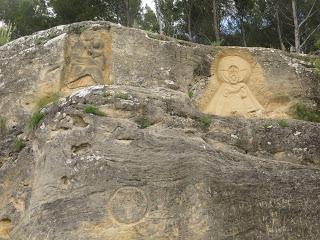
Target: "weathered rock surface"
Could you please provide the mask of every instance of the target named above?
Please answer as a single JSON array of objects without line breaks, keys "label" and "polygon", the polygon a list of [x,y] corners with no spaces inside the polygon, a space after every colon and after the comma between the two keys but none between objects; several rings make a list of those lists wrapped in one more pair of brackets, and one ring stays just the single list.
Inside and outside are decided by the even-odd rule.
[{"label": "weathered rock surface", "polygon": [[[0,48],[0,114],[8,119],[8,130],[0,133],[0,239],[28,240],[53,239],[102,239],[118,240],[153,239],[266,239],[315,240],[320,238],[320,124],[289,119],[284,124],[273,118],[286,117],[289,106],[298,101],[317,108],[319,101],[319,83],[308,63],[276,50],[264,49],[217,49],[171,40],[150,39],[144,32],[105,23],[89,23],[60,27],[18,40]],[[249,119],[237,116],[226,117],[204,114],[206,108],[218,111],[214,103],[207,105],[211,100],[224,98],[227,91],[229,103],[233,103],[239,96],[250,99],[244,105],[262,106],[262,112]],[[43,108],[44,117],[35,129],[26,131],[23,124],[33,110],[38,95],[60,92],[62,96],[59,101]],[[20,152],[12,151],[12,145],[17,136],[27,144]],[[89,105],[99,108],[98,115],[84,112]],[[34,47],[35,39],[43,40]]]}]

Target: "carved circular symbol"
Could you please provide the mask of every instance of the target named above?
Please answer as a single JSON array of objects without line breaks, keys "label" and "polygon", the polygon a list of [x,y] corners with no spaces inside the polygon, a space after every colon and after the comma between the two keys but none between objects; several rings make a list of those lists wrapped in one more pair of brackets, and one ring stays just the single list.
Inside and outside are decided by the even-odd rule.
[{"label": "carved circular symbol", "polygon": [[111,198],[109,205],[111,214],[117,222],[125,224],[132,224],[137,222],[144,218],[146,214],[148,206],[148,202],[144,192],[137,188],[133,187],[124,187],[119,189],[115,192]]}]

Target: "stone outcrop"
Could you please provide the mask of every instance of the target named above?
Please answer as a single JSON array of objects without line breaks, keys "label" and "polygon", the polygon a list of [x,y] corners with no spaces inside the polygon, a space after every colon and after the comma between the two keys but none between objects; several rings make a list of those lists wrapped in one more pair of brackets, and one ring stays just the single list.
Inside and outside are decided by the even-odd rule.
[{"label": "stone outcrop", "polygon": [[[55,28],[16,40],[0,48],[0,116],[7,121],[6,129],[0,132],[0,239],[28,240],[53,239],[77,240],[82,239],[138,240],[143,239],[215,239],[320,239],[320,124],[291,119],[289,110],[292,105],[301,103],[317,109],[320,102],[319,80],[312,69],[312,56],[292,55],[273,49],[251,48],[214,48],[176,40],[104,22],[85,22]],[[36,109],[38,100],[57,93],[61,98],[41,109],[42,118],[30,130],[25,127],[26,121]],[[17,138],[25,144],[16,150]]]}]

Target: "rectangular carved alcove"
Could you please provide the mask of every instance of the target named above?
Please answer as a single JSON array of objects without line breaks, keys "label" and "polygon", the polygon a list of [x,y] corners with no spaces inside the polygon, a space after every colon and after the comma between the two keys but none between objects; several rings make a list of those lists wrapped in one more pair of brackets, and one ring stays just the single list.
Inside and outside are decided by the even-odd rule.
[{"label": "rectangular carved alcove", "polygon": [[61,91],[66,94],[72,92],[77,89],[94,85],[106,85],[110,83],[111,50],[112,38],[110,31],[106,30],[87,30],[79,34],[70,34],[66,39],[65,43],[64,56],[65,64],[60,85],[61,87]]}]

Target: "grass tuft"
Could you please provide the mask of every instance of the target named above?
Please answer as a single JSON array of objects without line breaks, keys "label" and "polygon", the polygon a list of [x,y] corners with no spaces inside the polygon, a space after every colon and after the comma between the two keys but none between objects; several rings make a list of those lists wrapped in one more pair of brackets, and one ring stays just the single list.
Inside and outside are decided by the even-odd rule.
[{"label": "grass tuft", "polygon": [[201,116],[203,117],[200,117],[199,121],[202,126],[204,127],[208,127],[210,126],[212,121],[210,117],[206,116]]},{"label": "grass tuft", "polygon": [[315,69],[315,72],[319,78],[320,76],[320,60],[315,60],[313,63],[313,65]]},{"label": "grass tuft", "polygon": [[224,40],[220,40],[218,41],[214,41],[210,44],[214,47],[217,47],[222,45],[223,41]]},{"label": "grass tuft", "polygon": [[150,121],[146,118],[144,117],[139,118],[136,122],[137,123],[139,128],[142,129],[144,129],[150,127],[151,125]]},{"label": "grass tuft", "polygon": [[119,92],[115,94],[115,97],[118,98],[122,99],[127,100],[129,99],[129,95],[126,93]]},{"label": "grass tuft", "polygon": [[105,91],[103,94],[103,97],[108,97],[112,95],[110,92]]},{"label": "grass tuft", "polygon": [[193,90],[191,89],[192,88],[188,89],[188,94],[189,98],[192,98],[194,93],[193,94]]},{"label": "grass tuft", "polygon": [[320,112],[318,111],[314,111],[310,109],[306,106],[300,103],[298,103],[291,107],[291,113],[292,117],[296,119],[301,120],[307,121],[320,123]]},{"label": "grass tuft", "polygon": [[10,23],[2,27],[0,27],[0,46],[1,46],[7,43],[11,40],[12,32],[15,30],[12,24]]},{"label": "grass tuft", "polygon": [[0,118],[0,134],[3,133],[5,133],[7,129],[7,120],[5,118],[1,117]]},{"label": "grass tuft", "polygon": [[279,127],[280,126],[284,128],[289,126],[289,125],[287,121],[288,120],[280,119],[282,120],[278,120]]},{"label": "grass tuft", "polygon": [[44,117],[44,113],[41,113],[40,111],[36,111],[38,112],[33,113],[31,117],[29,118],[28,123],[28,128],[31,129],[35,129],[38,125],[42,118]]},{"label": "grass tuft", "polygon": [[19,139],[21,138],[16,138],[13,144],[13,149],[14,151],[19,153],[26,145],[23,140]]},{"label": "grass tuft", "polygon": [[106,114],[100,110],[98,110],[100,109],[92,105],[86,105],[84,108],[84,112],[87,113],[99,116],[106,116]]}]

